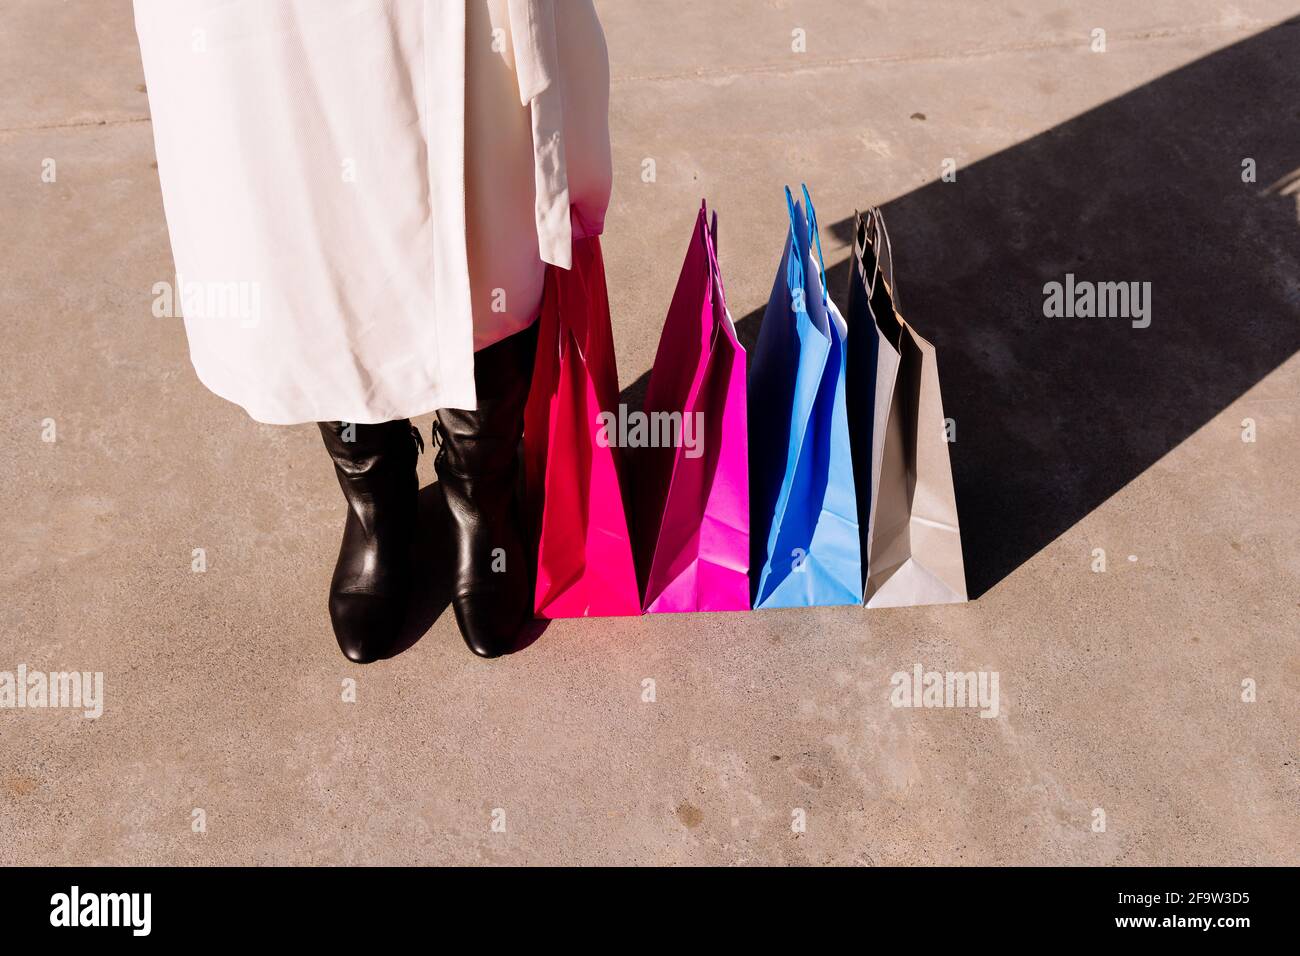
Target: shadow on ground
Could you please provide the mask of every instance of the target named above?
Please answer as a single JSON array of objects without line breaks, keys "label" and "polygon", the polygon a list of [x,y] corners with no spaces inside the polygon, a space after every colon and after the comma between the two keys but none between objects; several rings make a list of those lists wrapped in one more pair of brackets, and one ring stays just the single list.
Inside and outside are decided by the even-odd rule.
[{"label": "shadow on ground", "polygon": [[[1300,172],[1300,72],[1295,65],[1300,19],[1295,18],[1182,68],[1009,149],[958,171],[956,183],[932,183],[883,206],[894,244],[901,311],[938,348],[945,412],[958,423],[951,451],[970,595],[980,596],[1117,492],[1300,349],[1300,204],[1292,194]],[[1078,280],[1151,282],[1151,326],[1137,329],[1125,318],[1045,318],[1043,286],[1070,273]],[[844,261],[827,272],[831,295],[844,306],[849,268]],[[739,319],[740,339],[751,349],[763,315],[761,309]],[[622,401],[639,408],[649,373],[623,390]],[[850,242],[852,220],[829,226],[840,240]],[[1243,161],[1254,160],[1258,182],[1243,182]],[[770,252],[775,269],[781,243],[775,236]]]},{"label": "shadow on ground", "polygon": [[450,532],[448,508],[442,491],[435,482],[420,489],[418,504],[418,529],[413,568],[435,568],[435,573],[429,576],[429,586],[414,589],[402,635],[390,656],[395,656],[407,650],[419,641],[448,608],[451,602],[453,581],[451,572],[454,567],[454,540]]},{"label": "shadow on ground", "polygon": [[[414,590],[400,639],[388,656],[394,657],[408,650],[421,640],[450,607],[453,594],[453,570],[456,566],[455,543],[445,496],[437,483],[424,486],[419,493],[418,533],[412,567],[419,569],[434,569],[428,577],[428,587],[419,587]],[[509,652],[517,653],[532,645],[547,628],[549,620],[530,621]]]}]

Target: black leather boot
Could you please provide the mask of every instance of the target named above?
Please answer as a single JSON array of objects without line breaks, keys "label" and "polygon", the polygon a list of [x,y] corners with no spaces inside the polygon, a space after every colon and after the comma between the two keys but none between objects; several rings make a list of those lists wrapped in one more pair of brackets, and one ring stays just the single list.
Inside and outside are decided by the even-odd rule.
[{"label": "black leather boot", "polygon": [[537,324],[475,353],[475,370],[478,410],[438,410],[436,427],[440,444],[434,465],[446,499],[458,546],[452,602],[460,632],[473,653],[492,658],[512,649],[532,614],[531,570],[518,493],[518,454],[523,428],[523,420],[537,344]]},{"label": "black leather boot", "polygon": [[330,590],[329,610],[336,637],[345,656],[358,664],[373,661],[388,654],[400,638],[411,582],[411,551],[417,523],[418,476],[415,463],[423,444],[418,432],[406,419],[373,425],[324,422],[318,424],[349,509]]}]

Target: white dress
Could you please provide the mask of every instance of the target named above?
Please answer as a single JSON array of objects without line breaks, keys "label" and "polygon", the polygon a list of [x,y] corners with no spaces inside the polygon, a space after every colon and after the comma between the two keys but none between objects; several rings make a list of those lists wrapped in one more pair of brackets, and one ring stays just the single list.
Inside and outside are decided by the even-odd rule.
[{"label": "white dress", "polygon": [[531,324],[538,311],[546,262],[568,268],[571,238],[601,233],[611,185],[607,49],[591,0],[135,0],[135,14],[152,114],[159,174],[177,275],[169,287],[184,318],[194,369],[207,388],[243,407],[258,421],[277,425],[326,420],[372,423],[423,414],[442,407],[474,408],[473,352]]}]

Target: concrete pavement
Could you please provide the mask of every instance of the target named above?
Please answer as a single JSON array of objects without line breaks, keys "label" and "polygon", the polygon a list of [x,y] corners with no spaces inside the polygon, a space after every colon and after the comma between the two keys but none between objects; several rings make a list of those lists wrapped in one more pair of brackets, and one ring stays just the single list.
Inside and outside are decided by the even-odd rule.
[{"label": "concrete pavement", "polygon": [[[882,203],[896,242],[906,313],[938,348],[974,602],[961,606],[864,612],[848,608],[553,623],[527,651],[493,662],[472,658],[445,612],[404,655],[359,669],[336,651],[324,604],[343,508],[315,428],[259,426],[197,383],[179,321],[150,316],[151,286],[173,275],[129,3],[13,0],[0,12],[0,221],[4,355],[0,511],[0,669],[103,671],[104,715],[93,721],[66,710],[0,709],[0,863],[1294,864],[1300,844],[1299,651],[1300,218],[1295,5],[1277,0],[963,4],[939,0],[599,3],[612,54],[615,185],[605,244],[622,384],[639,395],[701,195],[720,212],[720,252],[731,308],[752,342],[782,246],[785,184],[807,180],[818,202],[833,290],[842,290],[852,210]],[[1092,279],[1153,282],[1153,325],[1043,318],[1041,284],[1070,272]],[[998,672],[1000,713],[891,707],[891,675],[922,669]]]}]

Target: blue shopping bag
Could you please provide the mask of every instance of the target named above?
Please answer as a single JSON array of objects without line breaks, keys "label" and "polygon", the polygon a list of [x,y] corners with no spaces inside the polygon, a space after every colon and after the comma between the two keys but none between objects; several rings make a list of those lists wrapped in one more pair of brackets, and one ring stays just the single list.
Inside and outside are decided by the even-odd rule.
[{"label": "blue shopping bag", "polygon": [[782,258],[752,357],[748,382],[751,502],[752,587],[754,608],[862,604],[863,580],[857,504],[846,407],[846,323],[826,293],[825,274],[815,212],[806,186],[802,189],[808,217],[786,187],[790,226]]}]

